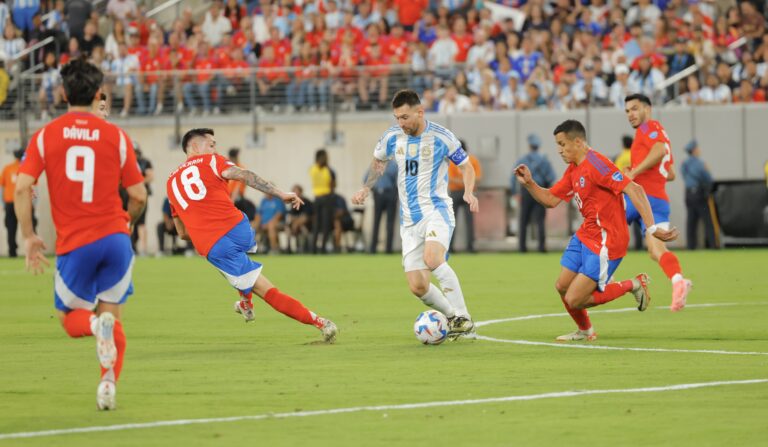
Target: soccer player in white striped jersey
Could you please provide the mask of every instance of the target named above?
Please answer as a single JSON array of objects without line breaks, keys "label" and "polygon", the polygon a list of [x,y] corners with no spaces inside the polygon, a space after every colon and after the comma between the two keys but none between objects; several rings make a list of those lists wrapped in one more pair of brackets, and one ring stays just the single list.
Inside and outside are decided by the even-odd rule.
[{"label": "soccer player in white striped jersey", "polygon": [[[398,188],[401,212],[401,230],[403,265],[410,290],[427,305],[448,316],[451,339],[473,331],[474,326],[467,308],[457,275],[446,261],[446,255],[455,225],[452,202],[447,191],[448,162],[454,163],[462,172],[465,190],[463,198],[473,213],[479,210],[477,198],[473,194],[475,183],[475,172],[459,141],[452,132],[424,118],[424,110],[417,93],[411,90],[401,90],[394,95],[392,106],[398,125],[387,130],[376,146],[367,182],[352,198],[352,204],[362,205],[379,177],[383,174],[390,159],[398,165]],[[430,273],[434,274],[440,285],[440,290],[431,282]]]}]

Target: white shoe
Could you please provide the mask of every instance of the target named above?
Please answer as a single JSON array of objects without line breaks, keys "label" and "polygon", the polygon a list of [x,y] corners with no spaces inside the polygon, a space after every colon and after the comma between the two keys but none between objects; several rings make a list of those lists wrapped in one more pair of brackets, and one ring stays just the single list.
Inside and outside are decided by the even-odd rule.
[{"label": "white shoe", "polygon": [[102,368],[109,369],[113,367],[117,358],[117,351],[114,339],[113,333],[115,322],[114,316],[109,312],[104,312],[98,316],[94,333],[96,339],[97,355]]},{"label": "white shoe", "polygon": [[242,299],[234,302],[234,309],[236,313],[243,315],[246,323],[255,320],[255,315],[253,309],[253,305],[246,300]]},{"label": "white shoe", "polygon": [[126,118],[128,116],[129,112],[127,109],[122,109],[119,115],[122,118]]},{"label": "white shoe", "polygon": [[564,342],[569,341],[593,341],[597,339],[597,334],[594,330],[594,328],[591,328],[587,330],[577,330],[571,333],[562,335],[557,337],[556,341]]},{"label": "white shoe", "polygon": [[116,410],[116,387],[115,383],[109,380],[104,380],[99,383],[97,390],[97,408],[100,410]]},{"label": "white shoe", "polygon": [[330,320],[319,317],[318,319],[324,323],[321,329],[320,329],[322,333],[324,341],[328,343],[333,344],[335,341],[339,331],[336,325]]},{"label": "white shoe", "polygon": [[217,106],[213,108],[213,115],[219,115],[221,114],[221,110],[220,107]]},{"label": "white shoe", "polygon": [[646,310],[649,304],[651,299],[650,295],[648,291],[648,284],[650,283],[650,279],[647,274],[641,273],[636,276],[633,282],[635,286],[631,291],[635,298],[638,305],[638,310],[642,312]]},{"label": "white shoe", "polygon": [[163,110],[163,106],[162,104],[158,104],[154,112],[154,116],[155,114],[156,116],[162,114]]}]

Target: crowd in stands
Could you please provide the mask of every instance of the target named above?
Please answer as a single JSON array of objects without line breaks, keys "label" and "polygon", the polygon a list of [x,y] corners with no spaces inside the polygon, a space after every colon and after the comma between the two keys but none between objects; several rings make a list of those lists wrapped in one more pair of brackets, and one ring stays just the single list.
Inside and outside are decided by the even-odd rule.
[{"label": "crowd in stands", "polygon": [[[421,93],[429,110],[445,113],[486,110],[567,109],[602,106],[623,108],[623,99],[629,92],[642,92],[660,102],[695,104],[764,102],[768,85],[768,41],[765,3],[758,0],[407,0],[213,0],[197,15],[187,7],[177,19],[164,25],[147,16],[145,6],[135,0],[107,0],[103,12],[86,0],[0,0],[0,54],[6,72],[15,73],[14,65],[30,66],[29,60],[15,59],[25,48],[51,35],[58,43],[41,48],[35,61],[42,62],[39,104],[43,113],[60,103],[58,68],[72,58],[86,57],[111,74],[107,90],[120,106],[119,114],[160,114],[169,104],[192,113],[221,113],[248,98],[253,87],[259,105],[276,109],[313,111],[328,108],[330,98],[337,98],[344,107],[360,109],[384,108],[395,88],[412,87]],[[664,89],[664,81],[695,64],[699,70]],[[171,73],[154,73],[159,70],[179,70]]]}]

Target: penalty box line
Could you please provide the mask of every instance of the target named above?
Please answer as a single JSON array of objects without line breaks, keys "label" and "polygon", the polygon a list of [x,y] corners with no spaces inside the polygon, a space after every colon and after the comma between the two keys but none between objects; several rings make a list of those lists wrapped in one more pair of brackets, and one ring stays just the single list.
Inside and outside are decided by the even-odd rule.
[{"label": "penalty box line", "polygon": [[476,399],[428,402],[390,405],[362,406],[321,410],[274,413],[255,415],[212,418],[188,419],[100,426],[0,434],[0,440],[9,439],[32,438],[72,434],[119,431],[126,430],[232,422],[319,416],[374,411],[403,410],[470,405],[525,401],[595,395],[663,392],[678,391],[723,386],[760,384],[768,383],[768,379],[751,379],[746,380],[720,381],[637,388],[593,390],[580,390]]}]

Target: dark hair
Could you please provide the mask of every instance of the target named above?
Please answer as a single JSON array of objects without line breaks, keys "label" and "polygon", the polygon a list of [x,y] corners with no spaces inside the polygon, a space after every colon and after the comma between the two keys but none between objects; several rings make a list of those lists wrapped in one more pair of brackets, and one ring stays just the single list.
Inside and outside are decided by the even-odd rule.
[{"label": "dark hair", "polygon": [[191,140],[197,137],[204,137],[207,135],[214,135],[213,129],[207,128],[194,128],[185,133],[182,139],[182,148],[185,154],[187,153],[187,149],[189,144]]},{"label": "dark hair", "polygon": [[637,100],[649,106],[653,105],[652,104],[651,101],[648,96],[645,95],[640,93],[634,93],[636,94],[632,94],[625,97],[625,104],[633,100]]},{"label": "dark hair", "polygon": [[622,138],[622,142],[623,148],[629,148],[631,147],[633,142],[633,138],[632,137],[628,135],[624,135]]},{"label": "dark hair", "polygon": [[323,157],[327,157],[327,151],[323,148],[321,148],[317,150],[315,154],[315,161],[318,162]]},{"label": "dark hair", "polygon": [[421,104],[418,94],[414,90],[406,89],[405,90],[401,90],[395,93],[392,101],[392,105],[393,109],[398,108],[404,105],[407,105],[412,107]]},{"label": "dark hair", "polygon": [[229,159],[230,158],[237,158],[239,155],[240,149],[236,147],[232,147],[228,152]]},{"label": "dark hair", "polygon": [[579,121],[570,119],[563,122],[554,129],[553,135],[557,135],[559,133],[565,133],[571,141],[572,140],[577,137],[581,137],[581,138],[586,140],[586,131],[583,125]]},{"label": "dark hair", "polygon": [[82,59],[75,59],[64,66],[61,70],[61,75],[63,80],[63,84],[68,104],[75,106],[90,106],[93,102],[97,92],[101,86],[103,81],[103,73],[94,65]]},{"label": "dark hair", "polygon": [[463,139],[459,139],[460,144],[462,148],[463,148],[465,152],[469,152],[465,141]]},{"label": "dark hair", "polygon": [[105,93],[101,93],[99,97],[99,100],[104,101],[108,100],[107,99],[107,95]]}]

